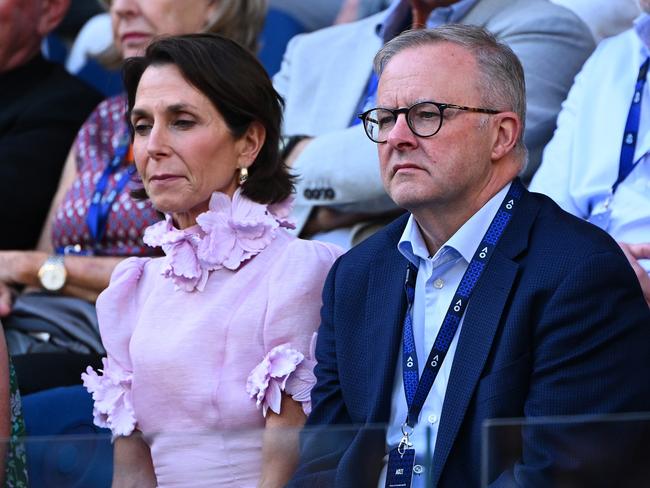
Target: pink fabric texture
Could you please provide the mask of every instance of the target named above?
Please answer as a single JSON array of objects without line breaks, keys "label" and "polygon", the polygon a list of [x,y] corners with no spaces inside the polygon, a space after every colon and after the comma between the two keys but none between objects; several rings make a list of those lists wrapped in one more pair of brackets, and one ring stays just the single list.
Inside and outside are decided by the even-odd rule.
[{"label": "pink fabric texture", "polygon": [[107,358],[103,358],[102,376],[100,376],[89,366],[82,376],[83,384],[92,395],[94,403],[94,423],[100,427],[109,428],[115,437],[128,435],[134,430],[136,422],[131,399],[131,374],[124,373],[120,368],[110,369]]},{"label": "pink fabric texture", "polygon": [[[126,435],[133,427],[142,431],[149,445],[159,486],[256,486],[261,468],[261,433],[265,422],[262,409],[279,410],[279,389],[283,389],[308,410],[309,392],[313,383],[313,336],[318,326],[322,286],[331,265],[341,253],[340,248],[314,241],[302,241],[285,232],[282,217],[236,193],[231,202],[225,195],[214,194],[209,211],[199,217],[197,226],[181,231],[173,228],[170,218],[148,229],[145,241],[163,247],[165,258],[129,258],[116,267],[109,287],[98,297],[97,306],[101,335],[108,354],[102,377],[89,370],[84,376],[84,383],[93,394],[97,423],[112,428],[115,435]],[[134,422],[127,421],[132,409]]]},{"label": "pink fabric texture", "polygon": [[316,381],[313,371],[316,362],[313,358],[317,334],[313,333],[310,349],[310,358],[306,358],[300,351],[292,348],[290,344],[284,344],[274,347],[252,371],[247,380],[246,390],[250,397],[256,399],[257,408],[261,408],[265,417],[269,408],[278,415],[281,411],[281,394],[284,390],[296,401],[301,402],[303,410],[307,416],[311,411],[310,393]]}]

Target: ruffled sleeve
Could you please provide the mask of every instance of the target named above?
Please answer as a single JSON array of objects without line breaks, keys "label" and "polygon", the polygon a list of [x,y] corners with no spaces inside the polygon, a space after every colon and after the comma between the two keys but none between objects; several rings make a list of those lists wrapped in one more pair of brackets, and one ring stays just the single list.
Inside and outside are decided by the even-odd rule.
[{"label": "ruffled sleeve", "polygon": [[85,387],[92,395],[94,403],[93,413],[95,424],[100,427],[110,428],[114,436],[128,436],[135,428],[137,422],[131,399],[132,364],[129,352],[129,345],[134,325],[137,321],[137,296],[136,289],[146,262],[150,258],[129,258],[119,264],[113,272],[109,286],[98,298],[96,306],[101,336],[108,357],[103,359],[103,368],[99,370],[100,375],[90,367],[81,376]]},{"label": "ruffled sleeve", "polygon": [[303,411],[308,415],[311,410],[310,392],[316,381],[313,371],[315,364],[314,350],[317,336],[316,331],[320,322],[321,293],[326,276],[333,263],[344,251],[340,248],[318,242],[292,239],[270,271],[267,312],[264,321],[264,346],[267,353],[249,375],[246,387],[247,392],[266,416],[269,409],[280,415],[282,391],[302,404]]}]

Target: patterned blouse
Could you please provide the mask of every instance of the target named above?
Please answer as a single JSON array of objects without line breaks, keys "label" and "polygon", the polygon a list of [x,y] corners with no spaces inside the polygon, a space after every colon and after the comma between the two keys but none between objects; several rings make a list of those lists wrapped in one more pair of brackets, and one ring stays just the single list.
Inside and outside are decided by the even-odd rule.
[{"label": "patterned blouse", "polygon": [[[93,241],[86,223],[86,217],[95,188],[102,174],[113,158],[116,151],[128,129],[124,113],[126,105],[125,95],[119,95],[101,102],[81,128],[74,145],[77,157],[77,177],[55,213],[52,225],[52,242],[54,249],[59,250],[67,246],[79,245],[82,251],[89,251],[97,255],[120,256],[150,256],[158,253],[142,243],[142,236],[145,228],[160,220],[150,202],[134,200],[129,192],[138,187],[137,181],[130,182],[117,197],[112,205],[103,239],[98,244]],[[127,176],[125,171],[117,171],[108,180],[107,193],[114,189],[120,178]]]}]

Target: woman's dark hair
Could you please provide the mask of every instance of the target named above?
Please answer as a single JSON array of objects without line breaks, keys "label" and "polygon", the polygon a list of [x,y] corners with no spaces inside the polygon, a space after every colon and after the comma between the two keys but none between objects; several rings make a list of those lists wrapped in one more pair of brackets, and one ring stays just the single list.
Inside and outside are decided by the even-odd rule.
[{"label": "woman's dark hair", "polygon": [[128,106],[127,115],[130,125],[130,114],[135,102],[137,88],[144,71],[150,66],[172,64],[178,68],[187,82],[203,93],[220,113],[233,136],[240,139],[254,120],[261,123],[266,131],[265,141],[256,159],[248,169],[248,180],[241,186],[243,194],[255,202],[267,204],[276,203],[285,199],[293,192],[293,177],[279,155],[279,146],[283,104],[283,100],[275,90],[264,68],[252,54],[234,41],[216,34],[204,33],[159,38],[149,45],[144,56],[127,59],[123,69],[123,77],[127,95]]}]

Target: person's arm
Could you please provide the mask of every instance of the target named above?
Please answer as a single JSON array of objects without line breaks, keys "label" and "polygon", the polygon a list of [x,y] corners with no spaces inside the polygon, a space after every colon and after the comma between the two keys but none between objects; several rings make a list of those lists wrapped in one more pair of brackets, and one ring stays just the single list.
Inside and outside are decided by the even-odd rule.
[{"label": "person's arm", "polygon": [[[367,138],[361,125],[348,126],[371,73],[372,57],[381,44],[370,23],[359,32],[346,30],[343,37],[327,33],[322,33],[296,36],[288,44],[280,71],[273,77],[274,87],[286,100],[284,131],[286,135],[305,134],[310,135],[310,127],[321,115],[310,115],[317,110],[307,110],[306,103],[326,106],[329,110],[321,110],[322,116],[345,120],[342,124],[325,121],[330,130],[297,144],[288,158],[291,162],[292,172],[298,175],[295,204],[299,206],[323,206],[334,207],[341,212],[381,213],[396,207],[386,194],[381,180],[376,145]],[[313,50],[327,48],[326,57],[318,66],[339,65],[337,52],[349,43],[365,45],[362,54],[355,50],[354,59],[359,61],[354,74],[359,81],[349,82],[350,76],[343,81],[336,69],[313,68]],[[327,100],[321,95],[315,98],[313,91],[329,83],[346,91],[346,99],[354,99],[351,103]],[[312,192],[306,191],[322,187],[332,189],[327,198],[319,197]]]},{"label": "person's arm", "polygon": [[314,371],[317,381],[311,393],[312,409],[301,437],[299,465],[292,480],[287,486],[293,488],[309,486],[336,486],[336,472],[340,459],[346,451],[354,435],[353,429],[340,427],[353,424],[343,399],[338,376],[334,318],[334,295],[336,276],[339,261],[336,261],[324,285],[323,296],[323,306],[321,310],[321,321],[316,348],[316,357],[317,363]]},{"label": "person's arm", "polygon": [[580,123],[581,112],[584,105],[592,103],[588,91],[592,80],[600,75],[593,70],[598,66],[593,56],[578,74],[557,118],[557,127],[550,142],[544,148],[542,161],[530,184],[529,190],[547,195],[566,211],[581,218],[587,218],[589,209],[585,208],[584,201],[575,201],[571,191],[571,185],[573,173],[581,168],[584,163],[576,159],[576,146],[579,146],[584,137]]},{"label": "person's arm", "polygon": [[[94,302],[99,294],[108,286],[112,272],[116,265],[124,259],[123,257],[102,257],[67,255],[63,258],[67,274],[66,283],[60,293]],[[0,251],[0,282],[9,285],[22,285],[30,287],[40,287],[38,271],[50,254],[42,251]]]},{"label": "person's arm", "polygon": [[50,254],[53,253],[52,240],[52,223],[57,210],[60,206],[65,196],[72,187],[77,176],[76,161],[76,150],[74,144],[70,150],[66,159],[56,192],[50,204],[48,214],[43,226],[36,249]]},{"label": "person's arm", "polygon": [[284,487],[293,474],[298,462],[298,442],[300,428],[304,425],[306,417],[300,404],[283,392],[281,406],[281,411],[279,415],[268,409],[263,437],[263,445],[262,449],[263,463],[262,472],[258,486],[260,488],[279,488]]},{"label": "person's arm", "polygon": [[140,432],[136,431],[127,437],[117,437],[114,443],[114,464],[112,488],[141,488],[156,487],[157,485],[149,447],[143,439]]},{"label": "person's arm", "polygon": [[[37,250],[33,251],[0,251],[0,282],[4,286],[0,286],[0,316],[5,316],[10,312],[11,295],[6,285],[19,285],[31,287],[40,287],[40,282],[38,278],[38,271],[49,255],[53,253],[53,248],[51,242],[51,225],[53,216],[77,177],[75,151],[73,146],[67,158],[57,191],[50,207],[49,213],[41,233]],[[67,274],[66,284],[61,293],[94,302],[100,292],[107,288],[113,268],[124,259],[120,257],[100,257],[68,255],[64,258]]]},{"label": "person's arm", "polygon": [[[603,415],[650,411],[650,395],[646,380],[650,375],[650,314],[634,281],[635,277],[621,252],[602,252],[587,257],[567,274],[544,303],[530,303],[535,315],[520,326],[532,328],[532,340],[530,381],[524,407],[525,417],[544,417],[599,414]],[[606,478],[614,472],[632,476],[641,466],[635,465],[628,453],[635,452],[639,423],[612,423],[607,427],[571,422],[569,418],[563,422],[533,423],[522,430],[522,458],[511,470],[503,473],[492,486],[554,486],[559,485],[574,486],[577,479],[583,481],[578,485],[591,486],[596,483],[607,487],[613,480]],[[567,478],[575,481],[566,483]]]}]

